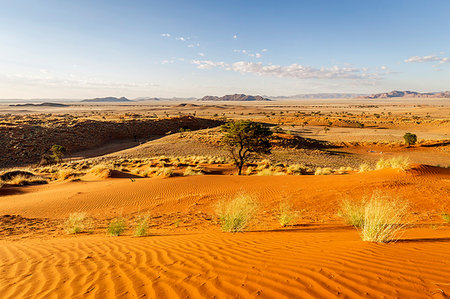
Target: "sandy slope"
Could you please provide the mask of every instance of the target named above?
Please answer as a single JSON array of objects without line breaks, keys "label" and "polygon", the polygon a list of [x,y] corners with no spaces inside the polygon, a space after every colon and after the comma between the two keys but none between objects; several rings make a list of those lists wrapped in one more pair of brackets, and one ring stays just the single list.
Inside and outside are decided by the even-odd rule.
[{"label": "sandy slope", "polygon": [[[336,176],[244,177],[228,176],[207,176],[161,179],[138,179],[135,183],[128,179],[111,179],[100,181],[62,183],[23,188],[23,194],[0,196],[0,214],[19,214],[29,217],[65,218],[72,211],[86,211],[99,218],[117,216],[119,208],[126,217],[138,211],[149,210],[155,221],[163,222],[175,214],[184,221],[180,228],[151,229],[152,236],[141,238],[126,236],[114,238],[105,236],[103,232],[81,236],[65,236],[62,231],[55,239],[45,234],[15,241],[3,237],[0,243],[0,298],[94,297],[101,298],[115,297],[186,298],[210,297],[229,298],[259,296],[263,298],[388,297],[415,298],[450,296],[450,226],[433,217],[441,211],[449,209],[450,174],[448,170],[418,165],[408,173],[388,170],[359,174]],[[370,193],[373,189],[400,195],[411,203],[411,220],[418,225],[407,230],[398,243],[380,244],[362,242],[356,230],[344,224],[335,217],[338,201],[347,196],[356,197]],[[258,223],[250,232],[234,234],[221,233],[213,217],[214,204],[219,199],[242,191],[257,195],[262,207]],[[282,197],[290,197],[297,209],[302,210],[302,217],[296,226],[281,230],[274,220],[272,212]],[[199,212],[210,217],[199,220],[195,217]],[[429,223],[439,224],[432,228]]]}]

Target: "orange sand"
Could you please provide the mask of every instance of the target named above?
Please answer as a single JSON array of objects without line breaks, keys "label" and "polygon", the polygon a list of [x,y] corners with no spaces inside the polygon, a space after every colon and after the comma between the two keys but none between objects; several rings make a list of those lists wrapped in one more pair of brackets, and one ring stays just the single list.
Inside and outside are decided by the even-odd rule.
[{"label": "orange sand", "polygon": [[[4,237],[0,242],[0,298],[96,297],[101,298],[130,298],[139,297],[162,298],[245,298],[250,297],[275,298],[378,297],[421,298],[428,297],[444,298],[450,295],[450,226],[436,216],[443,211],[450,212],[450,170],[418,165],[411,171],[384,170],[360,174],[325,176],[243,177],[231,176],[202,176],[159,179],[112,179],[92,181],[53,183],[48,185],[19,188],[15,194],[0,196],[0,214],[19,214],[25,217],[64,219],[72,212],[86,211],[98,219],[111,218],[121,213],[126,217],[142,212],[149,212],[154,222],[163,224],[163,228],[151,227],[151,236],[139,238],[130,236],[108,237],[102,231],[91,235],[67,236],[61,231],[58,235],[46,233],[16,240]],[[402,197],[411,204],[410,221],[416,225],[408,229],[397,243],[381,244],[362,242],[357,231],[336,217],[339,201],[347,197],[356,198],[371,194],[374,189]],[[245,192],[257,196],[262,208],[257,223],[248,233],[221,233],[214,216],[214,205],[220,198],[228,198],[238,192]],[[280,228],[274,219],[273,212],[282,198],[290,199],[296,209],[303,212],[298,224],[289,228]],[[177,218],[182,219],[180,227],[165,225]]]}]

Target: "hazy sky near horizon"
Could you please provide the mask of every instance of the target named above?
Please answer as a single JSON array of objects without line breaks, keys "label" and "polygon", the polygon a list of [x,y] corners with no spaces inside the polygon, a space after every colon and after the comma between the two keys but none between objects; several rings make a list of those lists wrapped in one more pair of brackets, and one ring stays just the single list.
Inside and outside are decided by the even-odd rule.
[{"label": "hazy sky near horizon", "polygon": [[378,1],[344,0],[286,1],[226,0],[183,1],[43,0],[0,0],[0,99],[35,98],[66,98],[70,99],[111,96],[142,97],[194,97],[240,93],[267,95],[285,95],[328,92],[374,93],[393,90],[436,91],[450,90],[450,1],[382,0]]}]

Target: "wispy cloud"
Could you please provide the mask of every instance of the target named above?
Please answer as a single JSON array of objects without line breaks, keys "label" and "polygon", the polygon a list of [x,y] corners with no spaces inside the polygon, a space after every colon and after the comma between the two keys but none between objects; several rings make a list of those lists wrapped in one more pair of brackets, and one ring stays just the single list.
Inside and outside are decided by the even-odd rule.
[{"label": "wispy cloud", "polygon": [[[236,49],[232,51],[236,53],[241,53],[250,57],[261,58],[262,56],[262,54],[257,52],[255,53],[248,50],[242,50]],[[266,51],[262,51],[264,50],[268,51],[266,50],[268,49],[264,49],[260,52],[264,52]]]},{"label": "wispy cloud", "polygon": [[165,37],[170,37],[172,36],[168,33],[163,33],[161,34],[160,35],[160,36]]},{"label": "wispy cloud", "polygon": [[374,74],[371,74],[366,70],[348,67],[344,67],[334,66],[330,68],[317,68],[296,64],[292,64],[287,66],[273,65],[263,65],[262,63],[240,61],[232,64],[232,69],[237,72],[244,73],[252,73],[260,75],[266,75],[280,77],[287,77],[303,79],[365,79],[378,77]]},{"label": "wispy cloud", "polygon": [[297,64],[292,64],[287,66],[273,65],[265,65],[260,62],[256,62],[240,61],[230,64],[223,62],[217,62],[209,60],[193,60],[192,63],[197,65],[197,68],[202,69],[211,69],[216,68],[243,73],[249,73],[266,76],[305,79],[378,79],[383,73],[370,73],[368,69],[364,68],[343,67],[335,66],[328,68],[316,68],[308,66],[304,66]]},{"label": "wispy cloud", "polygon": [[439,64],[443,64],[449,62],[450,62],[450,58],[448,57],[442,57],[434,55],[430,55],[428,56],[413,56],[405,60],[404,61],[404,62],[409,63],[417,63],[434,62],[438,62]]},{"label": "wispy cloud", "polygon": [[233,35],[233,39],[237,39],[237,35],[235,35],[237,34]]},{"label": "wispy cloud", "polygon": [[219,62],[208,60],[192,60],[192,63],[197,65],[197,68],[202,69],[210,69],[217,68],[228,69],[229,67],[229,65],[223,62]]}]

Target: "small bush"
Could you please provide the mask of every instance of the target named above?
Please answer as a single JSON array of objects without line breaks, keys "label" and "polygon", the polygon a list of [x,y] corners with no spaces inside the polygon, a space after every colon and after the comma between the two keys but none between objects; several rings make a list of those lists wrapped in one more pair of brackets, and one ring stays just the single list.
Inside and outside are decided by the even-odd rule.
[{"label": "small bush", "polygon": [[280,204],[279,211],[278,220],[281,226],[284,227],[288,225],[293,221],[295,221],[298,217],[298,212],[294,210],[291,203],[287,201],[281,201]]},{"label": "small bush", "polygon": [[109,224],[107,228],[107,233],[111,236],[118,236],[122,235],[126,228],[126,222],[124,218],[120,217],[116,218],[114,218]]},{"label": "small bush", "polygon": [[65,222],[64,225],[64,229],[67,234],[76,234],[84,232],[92,232],[93,228],[93,222],[92,218],[87,215],[87,213],[81,212],[77,212],[75,213],[71,213],[68,218]]},{"label": "small bush", "polygon": [[258,205],[256,201],[251,196],[244,194],[237,194],[233,200],[227,202],[223,201],[219,202],[216,208],[216,211],[221,223],[222,230],[228,232],[240,232],[246,229],[253,220],[258,209]]},{"label": "small bush", "polygon": [[408,207],[407,204],[397,199],[393,199],[382,195],[378,193],[374,193],[369,201],[364,205],[364,219],[363,224],[360,229],[360,234],[363,241],[378,242],[383,242],[394,241],[400,230],[402,230],[405,226],[402,221]]},{"label": "small bush", "polygon": [[444,213],[440,216],[444,219],[442,220],[447,221],[445,222],[450,223],[450,214]]},{"label": "small bush", "polygon": [[134,233],[135,236],[146,236],[147,234],[150,217],[148,216],[139,216],[136,221],[136,225]]},{"label": "small bush", "polygon": [[348,200],[344,200],[341,204],[340,206],[340,210],[338,211],[338,215],[343,218],[346,222],[347,223],[356,227],[359,228],[363,225],[364,219],[364,215],[365,203],[364,201],[360,202],[356,202]]},{"label": "small bush", "polygon": [[405,133],[403,137],[405,141],[405,143],[407,146],[414,145],[417,141],[417,136],[414,134],[407,132],[409,133]]}]

